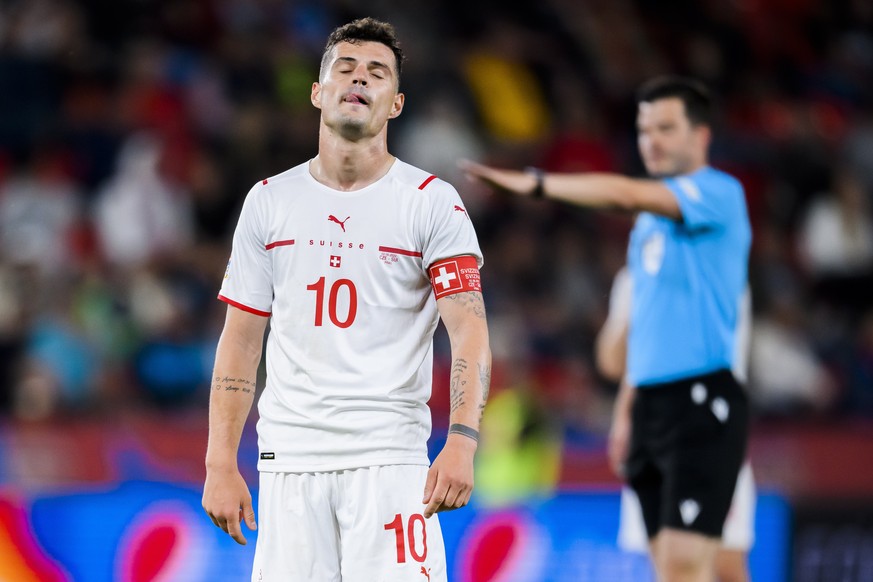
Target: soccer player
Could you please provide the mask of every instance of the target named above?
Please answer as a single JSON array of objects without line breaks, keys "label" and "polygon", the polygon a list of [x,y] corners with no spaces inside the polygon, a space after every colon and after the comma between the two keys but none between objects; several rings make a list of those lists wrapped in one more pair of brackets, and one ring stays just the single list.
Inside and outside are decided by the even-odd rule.
[{"label": "soccer player", "polygon": [[[474,229],[456,190],[433,175],[395,159],[387,150],[387,123],[402,112],[405,97],[399,90],[402,54],[392,26],[366,17],[337,28],[328,39],[310,101],[320,110],[318,155],[307,162],[255,184],[244,202],[219,298],[228,304],[226,320],[218,345],[211,393],[203,507],[214,523],[240,544],[246,544],[240,523],[256,528],[250,493],[237,467],[238,442],[253,399],[264,332],[270,322],[266,351],[267,384],[259,400],[259,527],[252,581],[446,581],[445,551],[436,512],[463,507],[471,496],[479,423],[488,391],[491,361],[479,273],[482,259]],[[432,371],[432,337],[441,316],[452,347],[450,425],[445,446],[429,468],[426,444],[432,428],[429,407]]]},{"label": "soccer player", "polygon": [[[625,380],[627,333],[632,300],[631,280],[627,268],[621,268],[615,276],[610,295],[608,316],[596,339],[595,348],[595,360],[599,371],[605,378],[619,383],[620,389],[614,406],[612,426],[608,443],[608,454],[611,467],[619,477],[624,478],[624,469],[631,431],[631,411],[635,391]],[[748,582],[750,578],[748,568],[748,554],[754,542],[754,521],[756,494],[751,462],[745,461],[738,476],[731,505],[724,527],[715,562],[716,578],[721,582]],[[628,486],[622,487],[618,539],[618,546],[627,552],[644,553],[649,551],[646,530],[638,497]],[[745,382],[751,326],[751,312],[750,295],[748,291],[744,294],[736,340],[733,373],[740,382]]]},{"label": "soccer player", "polygon": [[468,176],[514,194],[553,199],[585,207],[622,209],[639,213],[632,231],[628,254],[633,300],[627,344],[627,382],[636,388],[632,419],[632,438],[624,474],[639,497],[658,575],[662,581],[712,581],[716,552],[746,448],[749,402],[731,371],[735,358],[734,344],[742,296],[746,287],[751,233],[742,186],[735,178],[708,165],[708,149],[712,135],[712,102],[707,90],[695,80],[662,76],[643,85],[638,94],[637,125],[639,150],[650,178],[638,179],[610,173],[546,174],[538,170],[524,172],[498,169],[469,162],[461,162]]}]

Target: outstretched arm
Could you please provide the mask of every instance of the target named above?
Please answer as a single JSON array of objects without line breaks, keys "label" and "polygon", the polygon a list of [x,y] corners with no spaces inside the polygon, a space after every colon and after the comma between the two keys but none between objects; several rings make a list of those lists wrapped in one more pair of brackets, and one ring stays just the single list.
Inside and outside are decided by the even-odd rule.
[{"label": "outstretched arm", "polygon": [[450,338],[452,357],[450,388],[451,405],[449,433],[444,447],[429,470],[424,493],[423,503],[427,504],[424,514],[427,518],[439,511],[455,509],[466,505],[471,497],[473,486],[473,461],[478,442],[478,434],[480,422],[489,391],[491,372],[491,354],[489,346],[484,304],[481,292],[467,291],[437,299],[438,308]]},{"label": "outstretched arm", "polygon": [[206,457],[206,478],[202,501],[203,508],[215,524],[239,543],[245,546],[246,540],[240,527],[243,520],[251,530],[257,529],[250,491],[238,469],[237,458],[241,435],[255,395],[257,369],[260,362],[264,333],[268,318],[246,312],[228,305],[225,325],[218,344],[210,396],[208,445]]},{"label": "outstretched arm", "polygon": [[492,187],[523,196],[533,196],[538,188],[538,180],[542,180],[540,193],[543,197],[585,207],[631,211],[647,211],[678,220],[682,218],[681,211],[674,195],[661,180],[637,179],[611,173],[545,173],[538,177],[537,173],[499,169],[462,159],[458,164],[469,179],[482,182]]}]

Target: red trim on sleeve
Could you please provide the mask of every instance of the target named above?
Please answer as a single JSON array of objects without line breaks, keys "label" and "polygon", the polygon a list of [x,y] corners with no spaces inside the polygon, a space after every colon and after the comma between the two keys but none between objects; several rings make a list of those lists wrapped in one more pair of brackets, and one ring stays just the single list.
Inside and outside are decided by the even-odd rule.
[{"label": "red trim on sleeve", "polygon": [[290,239],[288,240],[282,240],[273,242],[266,245],[264,249],[269,250],[281,246],[287,246],[296,244],[294,239]]},{"label": "red trim on sleeve", "polygon": [[421,184],[418,188],[419,190],[423,190],[429,183],[437,177],[436,175],[431,175],[421,183]]},{"label": "red trim on sleeve", "polygon": [[458,293],[470,291],[481,291],[481,279],[477,259],[469,255],[465,255],[435,262],[428,269],[431,283],[436,299]]},{"label": "red trim on sleeve", "polygon": [[226,303],[243,311],[264,317],[269,317],[272,313],[259,310],[252,308],[230,299],[226,297],[219,293],[218,299]]},{"label": "red trim on sleeve", "polygon": [[379,246],[379,251],[393,253],[407,256],[416,257],[422,257],[422,253],[418,251],[414,251],[385,246]]}]

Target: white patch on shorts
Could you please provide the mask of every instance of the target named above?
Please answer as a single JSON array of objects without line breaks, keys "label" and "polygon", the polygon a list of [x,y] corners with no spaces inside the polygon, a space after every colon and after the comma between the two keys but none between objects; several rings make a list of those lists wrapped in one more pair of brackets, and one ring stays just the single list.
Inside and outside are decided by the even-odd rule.
[{"label": "white patch on shorts", "polygon": [[692,386],[691,391],[691,395],[692,401],[696,404],[700,404],[704,403],[708,395],[708,391],[705,385],[701,382],[697,382]]}]

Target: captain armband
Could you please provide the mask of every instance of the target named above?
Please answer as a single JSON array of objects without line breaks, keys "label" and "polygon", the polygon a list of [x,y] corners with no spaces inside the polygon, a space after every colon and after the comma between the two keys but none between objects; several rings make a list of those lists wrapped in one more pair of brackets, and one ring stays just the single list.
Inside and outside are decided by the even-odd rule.
[{"label": "captain armband", "polygon": [[477,259],[469,254],[437,261],[427,268],[436,299],[462,292],[476,291],[481,293],[481,279]]}]

